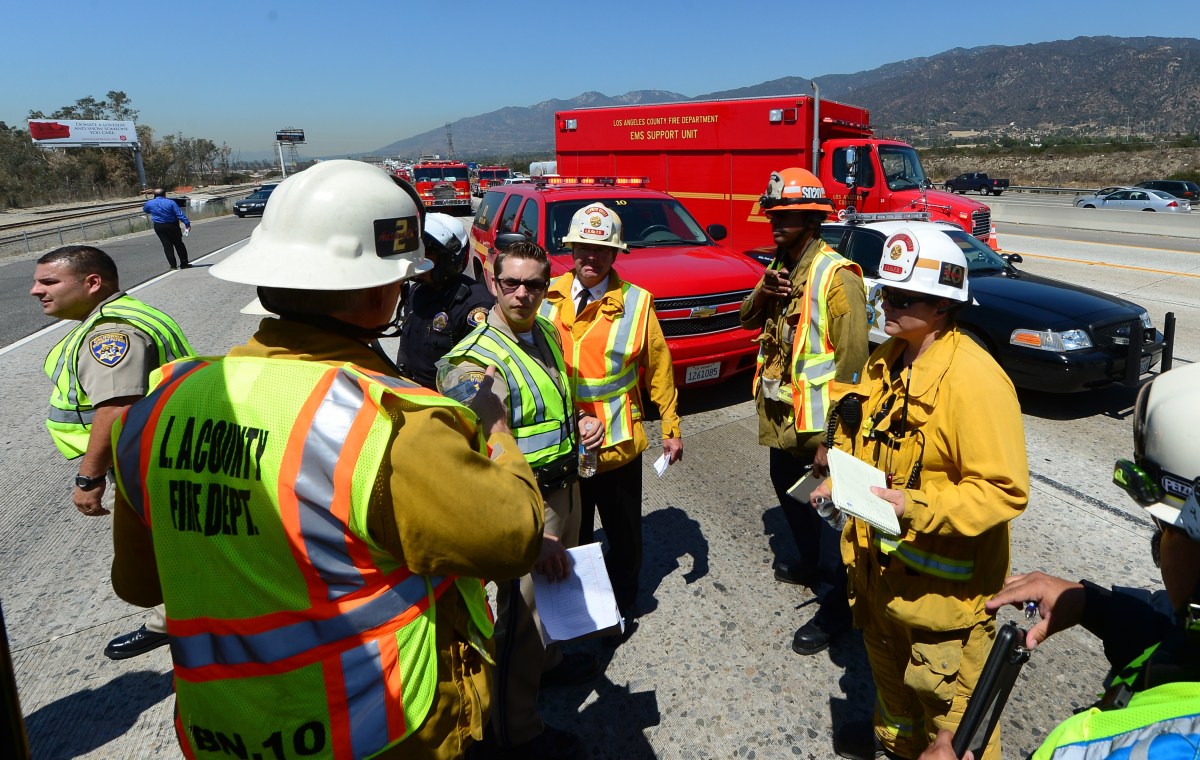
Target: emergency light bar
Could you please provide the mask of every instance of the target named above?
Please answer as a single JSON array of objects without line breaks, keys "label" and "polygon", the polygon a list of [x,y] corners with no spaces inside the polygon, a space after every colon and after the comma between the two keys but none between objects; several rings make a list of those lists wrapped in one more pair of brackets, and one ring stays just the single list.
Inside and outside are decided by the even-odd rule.
[{"label": "emergency light bar", "polygon": [[597,185],[643,187],[649,186],[650,177],[613,177],[581,176],[577,177],[565,176],[552,176],[544,178],[544,183],[551,185]]},{"label": "emergency light bar", "polygon": [[850,223],[862,223],[876,221],[930,221],[932,215],[928,212],[883,212],[867,213],[851,212],[844,210],[837,213],[838,220]]}]

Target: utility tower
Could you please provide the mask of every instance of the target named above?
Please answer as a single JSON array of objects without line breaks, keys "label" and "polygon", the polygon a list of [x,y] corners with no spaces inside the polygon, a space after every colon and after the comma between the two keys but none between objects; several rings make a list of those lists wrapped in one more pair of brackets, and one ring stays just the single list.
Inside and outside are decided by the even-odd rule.
[{"label": "utility tower", "polygon": [[451,125],[448,121],[445,124],[445,131],[448,148],[448,156],[450,160],[455,160],[455,153],[453,143]]}]

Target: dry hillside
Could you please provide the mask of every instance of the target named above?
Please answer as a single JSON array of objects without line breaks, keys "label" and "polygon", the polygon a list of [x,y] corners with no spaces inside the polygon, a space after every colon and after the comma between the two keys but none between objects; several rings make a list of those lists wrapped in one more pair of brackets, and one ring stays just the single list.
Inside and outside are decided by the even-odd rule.
[{"label": "dry hillside", "polygon": [[964,172],[983,171],[995,177],[1008,178],[1013,185],[1094,188],[1115,184],[1132,184],[1146,179],[1167,177],[1178,172],[1200,172],[1200,148],[1190,148],[1087,155],[1039,156],[923,156],[922,161],[928,176],[937,183]]}]

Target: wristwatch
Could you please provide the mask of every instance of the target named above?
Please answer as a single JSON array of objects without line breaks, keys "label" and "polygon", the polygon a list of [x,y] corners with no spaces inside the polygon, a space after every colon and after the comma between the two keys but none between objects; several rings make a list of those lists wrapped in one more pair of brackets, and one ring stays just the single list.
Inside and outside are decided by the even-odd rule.
[{"label": "wristwatch", "polygon": [[90,489],[104,482],[106,478],[105,474],[94,477],[89,477],[80,473],[75,476],[74,482],[76,486],[85,491]]}]

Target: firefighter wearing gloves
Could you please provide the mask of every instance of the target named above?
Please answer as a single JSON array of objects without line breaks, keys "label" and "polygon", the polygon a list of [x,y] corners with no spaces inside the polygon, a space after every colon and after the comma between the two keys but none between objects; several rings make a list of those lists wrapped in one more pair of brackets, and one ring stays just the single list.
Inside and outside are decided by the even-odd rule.
[{"label": "firefighter wearing gloves", "polygon": [[544,511],[535,479],[506,425],[503,409],[489,391],[470,409],[399,377],[393,364],[372,345],[392,325],[402,280],[428,269],[421,239],[423,208],[412,189],[360,161],[332,160],[282,181],[249,244],[212,268],[220,279],[257,286],[262,305],[280,317],[264,319],[252,339],[221,358],[187,358],[164,366],[147,398],[131,407],[116,430],[116,473],[120,492],[115,510],[113,583],[120,597],[139,605],[165,603],[174,664],[178,739],[188,758],[218,752],[225,737],[237,737],[266,757],[284,747],[310,757],[457,758],[481,735],[490,705],[491,620],[481,578],[509,579],[530,571],[540,550]]},{"label": "firefighter wearing gloves", "polygon": [[[500,249],[494,261],[492,285],[498,302],[483,323],[447,354],[447,361],[466,371],[477,382],[489,366],[497,368],[496,386],[509,412],[509,425],[518,444],[537,477],[545,501],[546,515],[542,552],[535,571],[556,582],[567,577],[570,560],[565,550],[577,546],[581,512],[578,483],[578,444],[597,449],[603,437],[603,426],[596,417],[576,415],[557,329],[537,314],[550,280],[550,264],[545,251],[535,243],[524,240]],[[542,624],[537,615],[532,574],[498,585],[497,652],[494,706],[489,727],[491,758],[584,758],[587,754],[582,740],[575,734],[544,724],[536,710],[540,685],[578,684],[594,678],[602,669],[593,654],[579,652],[566,654],[544,643]]]},{"label": "firefighter wearing gloves", "polygon": [[770,221],[777,254],[760,282],[740,307],[741,324],[748,329],[762,329],[753,392],[759,419],[759,443],[769,448],[771,481],[799,553],[798,562],[776,562],[774,576],[779,581],[813,587],[819,611],[794,633],[792,650],[807,655],[823,651],[831,641],[850,627],[838,533],[807,506],[786,494],[812,464],[823,470],[826,453],[821,449],[831,397],[831,381],[852,382],[868,358],[868,330],[865,290],[859,267],[826,245],[820,235],[821,225],[834,208],[817,177],[803,169],[791,168],[773,173],[760,204]]},{"label": "firefighter wearing gloves", "polygon": [[407,284],[401,303],[402,325],[396,362],[403,376],[414,380],[426,388],[436,388],[435,363],[485,319],[495,300],[485,285],[462,273],[468,249],[468,235],[460,219],[442,213],[432,212],[427,214],[423,237],[426,257],[434,263],[432,269],[415,277]]},{"label": "firefighter wearing gloves", "polygon": [[[1171,369],[1142,388],[1134,413],[1134,457],[1116,462],[1114,481],[1148,512],[1156,527],[1151,544],[1153,561],[1160,567],[1165,589],[1153,593],[1140,589],[1103,587],[1089,581],[1074,582],[1037,572],[1007,578],[1003,590],[987,603],[990,610],[1036,602],[1042,618],[1028,633],[1026,645],[1031,648],[1041,645],[1049,636],[1079,624],[1101,639],[1111,668],[1100,701],[1054,728],[1033,756],[1034,760],[1102,757],[1191,758],[1200,744],[1200,503],[1200,452],[1194,442],[1200,423],[1200,364]],[[920,760],[952,759],[950,745],[952,734],[946,731]]]},{"label": "firefighter wearing gloves", "polygon": [[554,280],[540,312],[558,328],[564,347],[564,356],[577,406],[604,422],[604,436],[595,475],[579,481],[583,506],[579,543],[592,543],[594,515],[598,511],[610,546],[605,560],[619,609],[628,622],[634,618],[642,558],[642,473],[640,455],[649,445],[642,425],[642,380],[661,415],[663,455],[669,463],[681,460],[683,453],[671,356],[654,308],[652,294],[622,279],[613,266],[619,253],[627,253],[619,215],[599,202],[585,205],[574,214],[563,242],[573,250],[574,270]]},{"label": "firefighter wearing gloves", "polygon": [[[873,724],[850,724],[835,730],[834,749],[841,757],[875,757],[880,747],[902,758],[916,758],[943,728],[952,731],[961,719],[995,637],[995,619],[984,603],[1001,588],[1010,564],[1009,522],[1027,506],[1029,479],[1021,414],[1014,386],[990,355],[955,327],[955,311],[968,301],[967,262],[961,249],[935,225],[916,223],[898,228],[885,240],[880,268],[882,305],[889,340],[871,354],[862,380],[843,395],[842,405],[861,399],[861,421],[855,429],[840,415],[834,444],[886,473],[888,488],[873,490],[890,504],[898,518],[901,536],[889,536],[858,519],[850,519],[843,530],[842,553],[849,570],[848,591],[856,626],[860,626],[878,693]],[[1001,757],[998,733],[985,754],[989,760]],[[830,495],[827,482],[813,493],[813,502]]]}]

